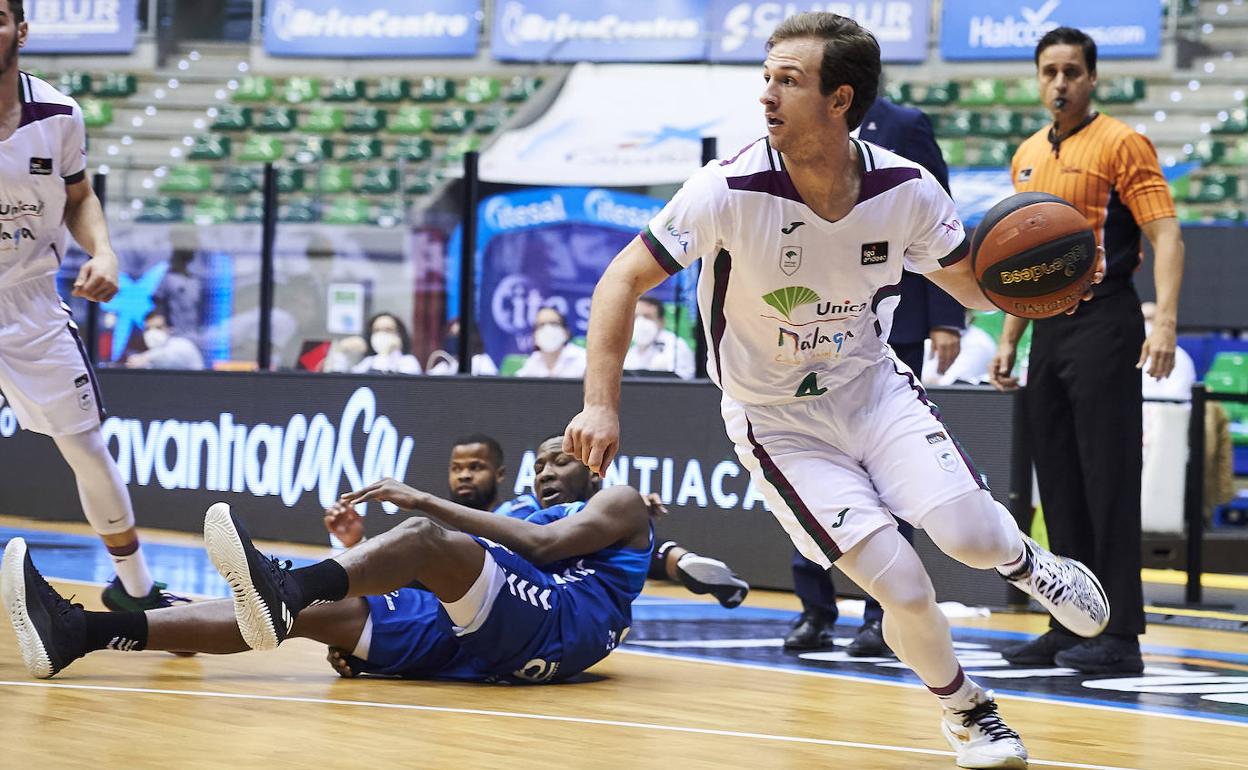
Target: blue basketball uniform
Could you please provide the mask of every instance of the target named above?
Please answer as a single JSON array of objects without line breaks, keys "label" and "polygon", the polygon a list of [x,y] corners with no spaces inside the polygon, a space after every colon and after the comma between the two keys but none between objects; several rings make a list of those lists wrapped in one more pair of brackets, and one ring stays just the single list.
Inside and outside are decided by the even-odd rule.
[{"label": "blue basketball uniform", "polygon": [[[472,681],[548,682],[575,676],[601,660],[622,642],[631,624],[631,603],[644,587],[653,545],[653,528],[646,548],[609,548],[588,555],[537,567],[505,547],[482,538],[474,538],[489,551],[506,578],[481,626],[475,631],[457,637],[451,619],[433,592],[408,587],[384,596],[368,597],[373,633],[367,661],[351,661],[357,671],[414,678],[429,678]],[[584,502],[557,505],[518,517],[543,526],[583,510]]]},{"label": "blue basketball uniform", "polygon": [[493,509],[493,512],[498,513],[514,518],[524,519],[542,507],[534,495],[526,493],[508,501],[502,503]]}]

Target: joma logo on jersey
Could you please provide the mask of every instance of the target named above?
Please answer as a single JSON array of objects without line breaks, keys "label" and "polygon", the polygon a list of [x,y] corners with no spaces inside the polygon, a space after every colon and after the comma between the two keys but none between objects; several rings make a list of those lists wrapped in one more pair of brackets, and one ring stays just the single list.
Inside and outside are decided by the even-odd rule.
[{"label": "joma logo on jersey", "polygon": [[862,244],[861,249],[861,265],[879,264],[886,262],[888,257],[888,241],[877,242]]}]

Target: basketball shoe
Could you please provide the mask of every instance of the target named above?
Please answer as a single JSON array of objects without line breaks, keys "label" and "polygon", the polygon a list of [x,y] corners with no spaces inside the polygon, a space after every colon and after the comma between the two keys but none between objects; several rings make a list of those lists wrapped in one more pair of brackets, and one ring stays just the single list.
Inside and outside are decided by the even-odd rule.
[{"label": "basketball shoe", "polygon": [[975,769],[1002,768],[1013,770],[1024,770],[1028,765],[1028,754],[1018,734],[1007,725],[998,713],[998,708],[991,691],[982,691],[982,700],[969,710],[946,709],[941,724],[942,732],[957,755],[956,763],[958,767]]},{"label": "basketball shoe", "polygon": [[85,631],[85,613],[81,605],[73,604],[59,595],[36,570],[30,557],[26,542],[19,537],[8,542],[0,566],[0,590],[5,608],[10,616],[24,664],[32,676],[42,679],[50,678],[83,655]]},{"label": "basketball shoe", "polygon": [[156,581],[146,597],[132,597],[125,589],[119,577],[115,577],[103,590],[100,598],[107,609],[116,612],[143,611],[168,607],[183,603],[190,603],[189,599],[169,593],[166,584]]},{"label": "basketball shoe", "polygon": [[1093,637],[1101,633],[1108,624],[1110,613],[1108,599],[1098,579],[1088,568],[1078,561],[1058,556],[1043,548],[1029,537],[1023,536],[1026,553],[1023,565],[1017,571],[1002,576],[1016,587],[1039,602],[1059,623],[1073,633],[1083,637]]},{"label": "basketball shoe", "polygon": [[236,620],[243,639],[253,650],[274,650],[290,633],[302,602],[300,589],[289,577],[290,562],[281,563],[278,559],[262,555],[254,546],[239,518],[232,513],[228,504],[219,501],[207,510],[204,525],[205,545],[210,559],[231,589]]},{"label": "basketball shoe", "polygon": [[724,562],[689,552],[681,556],[677,563],[677,575],[680,582],[693,594],[712,594],[722,606],[729,609],[739,606],[748,594],[750,587],[748,583],[738,578]]}]

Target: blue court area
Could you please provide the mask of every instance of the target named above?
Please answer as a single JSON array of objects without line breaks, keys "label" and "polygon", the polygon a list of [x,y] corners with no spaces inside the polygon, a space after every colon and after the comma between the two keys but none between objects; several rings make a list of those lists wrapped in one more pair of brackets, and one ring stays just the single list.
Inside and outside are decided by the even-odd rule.
[{"label": "blue court area", "polygon": [[[1065,668],[1014,668],[1001,659],[1000,649],[1025,636],[1014,632],[954,626],[955,645],[966,672],[998,693],[1248,724],[1248,655],[1210,650],[1144,645],[1146,669],[1142,676],[1086,676]],[[859,679],[919,683],[896,658],[851,658],[839,649],[855,632],[858,618],[845,618],[837,649],[799,654],[785,652],[780,644],[795,615],[790,611],[745,606],[728,611],[712,603],[643,596],[633,606],[634,625],[622,649],[635,653]],[[95,537],[0,527],[0,544],[18,535],[27,539],[35,563],[48,578],[104,584],[113,576],[109,555]],[[201,548],[148,542],[143,545],[154,574],[176,594],[225,597],[228,589]],[[278,554],[300,567],[311,562],[307,559]]]}]

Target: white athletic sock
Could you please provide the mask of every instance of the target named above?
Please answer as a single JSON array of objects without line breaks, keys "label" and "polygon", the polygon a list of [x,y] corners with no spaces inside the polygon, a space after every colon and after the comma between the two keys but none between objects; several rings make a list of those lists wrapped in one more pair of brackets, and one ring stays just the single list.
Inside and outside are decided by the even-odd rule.
[{"label": "white athletic sock", "polygon": [[940,700],[945,709],[956,711],[966,711],[983,701],[986,696],[984,690],[973,680],[965,675],[960,666],[957,676],[947,688],[929,688]]},{"label": "white athletic sock", "polygon": [[151,576],[137,538],[130,545],[107,548],[112,560],[117,574],[127,594],[135,598],[142,598],[147,596],[151,591],[154,585],[154,580]]}]

